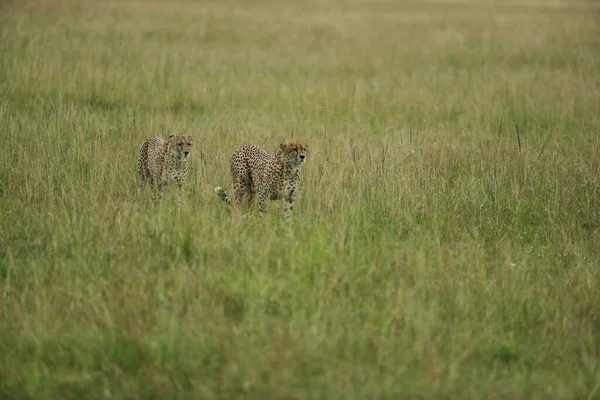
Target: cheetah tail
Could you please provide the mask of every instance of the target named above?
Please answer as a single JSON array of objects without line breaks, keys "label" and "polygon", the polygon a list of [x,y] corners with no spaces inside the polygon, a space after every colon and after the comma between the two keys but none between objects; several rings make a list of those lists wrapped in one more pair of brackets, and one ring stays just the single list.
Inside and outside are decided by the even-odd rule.
[{"label": "cheetah tail", "polygon": [[214,190],[222,200],[226,202],[227,204],[231,204],[232,202],[230,198],[222,187],[218,186],[214,188]]}]

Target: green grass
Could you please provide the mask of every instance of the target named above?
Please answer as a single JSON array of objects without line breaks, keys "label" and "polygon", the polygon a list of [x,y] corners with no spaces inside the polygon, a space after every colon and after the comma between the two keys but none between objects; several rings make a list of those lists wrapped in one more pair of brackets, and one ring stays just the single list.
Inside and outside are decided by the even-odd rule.
[{"label": "green grass", "polygon": [[[600,399],[600,7],[594,2],[383,1],[349,0],[335,2],[205,1],[40,1],[2,2],[0,14],[0,399],[152,399],[346,399],[465,398]],[[265,219],[255,210],[243,219],[225,207],[212,190],[219,184],[230,192],[229,155],[240,145],[254,143],[271,150],[291,138],[311,147],[291,224],[283,223],[283,204],[273,203]],[[147,137],[189,132],[195,141],[183,206],[177,207],[173,191],[157,206],[137,189],[137,152]]]}]

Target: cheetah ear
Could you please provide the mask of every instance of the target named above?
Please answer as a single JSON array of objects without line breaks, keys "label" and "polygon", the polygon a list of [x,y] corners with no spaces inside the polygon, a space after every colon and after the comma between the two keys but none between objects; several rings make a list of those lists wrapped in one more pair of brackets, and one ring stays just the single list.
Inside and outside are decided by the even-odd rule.
[{"label": "cheetah ear", "polygon": [[286,147],[287,147],[287,143],[286,142],[282,142],[279,147],[280,147],[280,150],[285,151]]},{"label": "cheetah ear", "polygon": [[170,139],[176,135],[174,134],[170,134],[169,136],[169,140]]},{"label": "cheetah ear", "polygon": [[192,136],[190,134],[186,134],[185,136],[188,140],[189,141],[191,142],[192,140]]}]

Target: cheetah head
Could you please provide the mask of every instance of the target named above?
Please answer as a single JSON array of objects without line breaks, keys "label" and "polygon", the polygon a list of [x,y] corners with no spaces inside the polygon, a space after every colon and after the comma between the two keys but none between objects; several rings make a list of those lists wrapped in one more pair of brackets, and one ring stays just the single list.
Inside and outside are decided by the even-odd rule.
[{"label": "cheetah head", "polygon": [[295,166],[303,164],[308,153],[308,146],[303,143],[299,142],[283,142],[279,147],[279,153],[287,163]]},{"label": "cheetah head", "polygon": [[170,144],[172,154],[178,159],[182,160],[188,158],[192,144],[192,140],[190,135],[186,134],[170,134],[168,141]]}]

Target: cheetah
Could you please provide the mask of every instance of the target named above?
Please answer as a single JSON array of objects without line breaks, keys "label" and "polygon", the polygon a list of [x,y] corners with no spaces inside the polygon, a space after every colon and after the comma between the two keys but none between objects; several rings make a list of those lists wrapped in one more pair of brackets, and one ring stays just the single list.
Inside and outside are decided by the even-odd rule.
[{"label": "cheetah", "polygon": [[164,186],[177,182],[179,198],[181,198],[183,187],[188,174],[188,161],[192,139],[190,135],[184,134],[170,134],[167,140],[157,137],[151,138],[145,141],[140,150],[138,163],[140,178],[140,184],[143,189],[146,184],[149,183],[154,192],[162,196]]},{"label": "cheetah", "polygon": [[[242,209],[244,205],[250,205],[257,194],[259,209],[263,214],[267,212],[267,201],[285,199],[285,219],[287,220],[291,217],[300,177],[300,172],[308,151],[308,146],[299,142],[284,142],[279,147],[277,153],[272,154],[255,145],[246,145],[235,151],[231,157],[231,172],[234,188],[234,200],[238,208]],[[223,201],[230,205],[234,202],[221,187],[216,187],[215,191]]]}]

